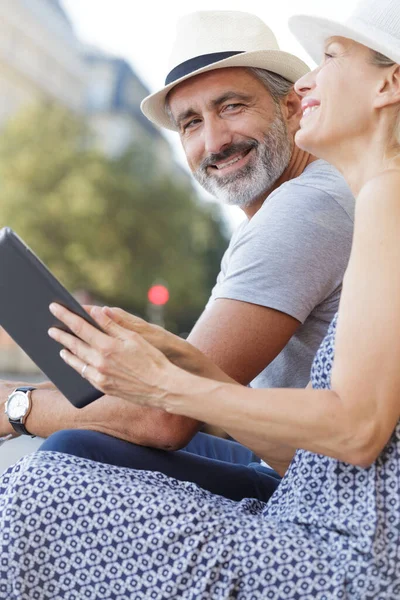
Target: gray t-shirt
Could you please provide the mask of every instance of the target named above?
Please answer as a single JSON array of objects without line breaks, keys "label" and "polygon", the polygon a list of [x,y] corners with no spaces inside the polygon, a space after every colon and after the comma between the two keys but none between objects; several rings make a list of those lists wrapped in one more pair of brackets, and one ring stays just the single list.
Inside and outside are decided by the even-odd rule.
[{"label": "gray t-shirt", "polygon": [[221,264],[221,270],[207,306],[219,297],[243,301],[275,309],[295,317],[302,323],[284,349],[252,383],[252,387],[305,387],[309,381],[311,362],[338,307],[343,277],[349,258],[352,239],[354,216],[354,198],[347,184],[336,169],[324,161],[318,160],[309,165],[300,176],[283,184],[268,197],[260,209],[252,218],[241,223],[232,238]]}]

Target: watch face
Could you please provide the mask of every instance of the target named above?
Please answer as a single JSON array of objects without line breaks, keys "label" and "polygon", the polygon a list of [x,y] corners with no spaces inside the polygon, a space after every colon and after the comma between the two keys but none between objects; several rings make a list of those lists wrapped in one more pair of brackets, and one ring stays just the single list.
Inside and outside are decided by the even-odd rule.
[{"label": "watch face", "polygon": [[10,419],[14,419],[15,420],[24,417],[29,407],[29,400],[25,393],[21,392],[16,392],[10,396],[7,403],[7,413]]}]

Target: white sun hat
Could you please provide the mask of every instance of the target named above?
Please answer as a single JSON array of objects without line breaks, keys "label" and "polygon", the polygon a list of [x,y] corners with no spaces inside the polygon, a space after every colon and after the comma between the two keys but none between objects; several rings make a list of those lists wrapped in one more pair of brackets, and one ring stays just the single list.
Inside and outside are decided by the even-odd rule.
[{"label": "white sun hat", "polygon": [[141,104],[141,110],[149,120],[161,127],[175,130],[165,109],[166,96],[171,89],[187,79],[211,70],[228,67],[252,67],[266,69],[282,76],[293,83],[299,78],[309,71],[309,67],[301,60],[293,55],[280,50],[276,38],[268,26],[258,16],[238,11],[200,11],[183,16],[178,23],[176,37],[169,63],[169,73],[166,78],[165,85],[161,90],[146,97]]},{"label": "white sun hat", "polygon": [[314,61],[319,64],[323,56],[325,43],[328,38],[335,36],[345,37],[355,41],[390,58],[396,63],[400,63],[400,0],[361,0],[357,5],[352,15],[343,23],[317,17],[302,15],[293,16],[289,20],[289,28]]}]

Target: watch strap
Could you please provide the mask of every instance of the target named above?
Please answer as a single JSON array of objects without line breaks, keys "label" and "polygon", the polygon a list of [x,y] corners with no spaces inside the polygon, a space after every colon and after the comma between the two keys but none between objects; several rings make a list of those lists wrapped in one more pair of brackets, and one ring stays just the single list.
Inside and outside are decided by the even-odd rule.
[{"label": "watch strap", "polygon": [[[19,421],[11,420],[13,419],[9,418],[9,421],[14,430],[20,435],[25,435],[33,437],[37,437],[36,436],[30,433],[26,428],[24,424]],[[31,386],[22,386],[15,389],[14,392],[22,392],[27,393],[25,392],[33,391],[38,388],[36,388]]]},{"label": "watch strap", "polygon": [[9,418],[9,422],[15,431],[20,435],[25,435],[33,437],[36,437],[30,433],[26,428],[24,424],[20,423],[19,421],[15,421]]}]

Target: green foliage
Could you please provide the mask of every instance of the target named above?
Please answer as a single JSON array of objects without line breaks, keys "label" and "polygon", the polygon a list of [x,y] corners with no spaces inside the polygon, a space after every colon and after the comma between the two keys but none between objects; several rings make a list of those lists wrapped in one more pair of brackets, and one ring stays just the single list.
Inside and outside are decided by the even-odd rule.
[{"label": "green foliage", "polygon": [[174,330],[188,330],[204,306],[219,267],[219,262],[226,243],[220,213],[216,207],[199,202],[191,186],[177,181],[172,174],[161,174],[155,153],[148,142],[139,143],[119,159],[112,160],[95,149],[89,131],[79,119],[54,104],[29,108],[9,122],[0,139],[0,226],[11,225],[70,290],[85,289],[106,304],[122,306],[138,314],[146,315],[147,291],[152,282],[160,279],[167,282],[171,297],[167,309],[167,326]]}]

